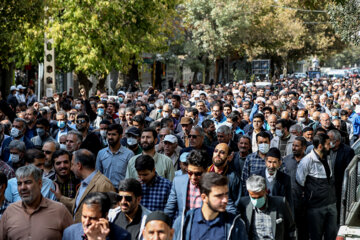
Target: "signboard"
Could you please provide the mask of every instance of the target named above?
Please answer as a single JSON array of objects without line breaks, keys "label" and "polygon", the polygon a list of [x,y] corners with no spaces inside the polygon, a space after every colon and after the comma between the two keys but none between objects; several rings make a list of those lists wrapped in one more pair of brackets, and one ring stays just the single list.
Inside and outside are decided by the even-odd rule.
[{"label": "signboard", "polygon": [[257,60],[253,60],[252,63],[252,74],[257,75],[269,75],[270,71],[270,60],[266,59],[263,60],[261,59]]}]

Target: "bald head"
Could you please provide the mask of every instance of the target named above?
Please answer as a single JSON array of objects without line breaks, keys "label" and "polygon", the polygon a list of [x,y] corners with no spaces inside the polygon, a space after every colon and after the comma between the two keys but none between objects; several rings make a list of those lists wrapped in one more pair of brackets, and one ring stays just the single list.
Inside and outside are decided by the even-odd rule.
[{"label": "bald head", "polygon": [[312,115],[313,120],[315,121],[319,121],[320,117],[320,113],[321,114],[319,111],[315,111]]},{"label": "bald head", "polygon": [[232,155],[229,155],[229,149],[228,145],[224,143],[220,143],[215,147],[213,155],[213,163],[216,168],[220,168],[221,169],[226,166],[229,160],[231,159]]},{"label": "bald head", "polygon": [[284,119],[289,120],[290,116],[288,111],[283,111],[281,114],[281,119]]},{"label": "bald head", "polygon": [[330,127],[331,123],[330,116],[326,113],[321,113],[320,116],[320,123],[323,128],[328,129]]}]

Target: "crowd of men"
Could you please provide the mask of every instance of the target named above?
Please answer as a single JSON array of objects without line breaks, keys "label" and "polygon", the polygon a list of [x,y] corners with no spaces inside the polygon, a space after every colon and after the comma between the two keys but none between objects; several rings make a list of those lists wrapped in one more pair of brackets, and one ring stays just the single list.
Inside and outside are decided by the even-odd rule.
[{"label": "crowd of men", "polygon": [[116,97],[99,92],[89,97],[85,90],[81,89],[78,98],[67,92],[38,100],[32,87],[12,86],[6,99],[0,96],[0,239],[159,239],[163,240],[220,239],[290,239],[335,240],[338,229],[342,186],[345,170],[355,154],[351,146],[360,136],[360,80],[326,79],[307,81],[302,79],[276,81],[272,84],[262,87],[239,82],[223,85],[189,85],[185,88],[178,87],[160,92],[152,87],[142,90],[138,85],[130,91],[119,90]]}]

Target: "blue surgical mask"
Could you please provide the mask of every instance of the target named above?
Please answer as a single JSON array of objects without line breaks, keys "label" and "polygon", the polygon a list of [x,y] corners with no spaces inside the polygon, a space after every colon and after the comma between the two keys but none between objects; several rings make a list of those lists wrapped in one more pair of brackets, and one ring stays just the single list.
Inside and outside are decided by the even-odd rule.
[{"label": "blue surgical mask", "polygon": [[269,150],[270,147],[269,144],[265,143],[262,143],[258,145],[258,148],[259,150],[262,154],[266,154]]},{"label": "blue surgical mask", "polygon": [[20,161],[20,158],[18,154],[10,154],[9,159],[12,163],[16,163]]},{"label": "blue surgical mask", "polygon": [[14,127],[12,128],[10,133],[11,137],[16,138],[18,138],[21,134],[20,130]]},{"label": "blue surgical mask", "polygon": [[120,103],[124,103],[123,102],[124,99],[121,97],[119,97],[118,100]]},{"label": "blue surgical mask", "polygon": [[97,113],[99,116],[103,116],[104,114],[104,109],[103,108],[99,108],[97,109]]},{"label": "blue surgical mask", "polygon": [[257,199],[253,199],[255,198],[250,197],[251,203],[252,203],[254,207],[258,208],[262,208],[265,204],[266,200],[265,202],[265,198],[264,196]]},{"label": "blue surgical mask", "polygon": [[46,131],[45,130],[41,128],[37,128],[36,131],[37,131],[37,135],[40,137],[44,137],[46,133]]},{"label": "blue surgical mask", "polygon": [[60,128],[64,128],[66,126],[65,121],[57,121],[57,126]]},{"label": "blue surgical mask", "polygon": [[283,132],[281,130],[277,129],[276,130],[275,132],[276,136],[277,136],[281,138],[283,136]]}]

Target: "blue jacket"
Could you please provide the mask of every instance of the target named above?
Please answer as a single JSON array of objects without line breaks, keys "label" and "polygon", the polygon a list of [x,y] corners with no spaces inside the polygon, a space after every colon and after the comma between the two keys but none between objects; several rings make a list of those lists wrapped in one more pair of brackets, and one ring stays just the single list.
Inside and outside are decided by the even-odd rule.
[{"label": "blue jacket", "polygon": [[189,179],[188,174],[185,174],[180,176],[176,176],[173,180],[173,181],[170,194],[165,208],[164,211],[170,218],[175,219],[178,213],[184,212],[183,211],[186,207],[187,187],[188,189]]},{"label": "blue jacket", "polygon": [[[82,223],[78,223],[70,226],[65,229],[63,235],[62,240],[80,240],[84,239],[82,237],[84,234]],[[110,228],[110,232],[106,239],[109,240],[131,240],[131,235],[127,231],[116,225],[112,223],[109,223]]]},{"label": "blue jacket", "polygon": [[[9,161],[10,153],[10,149],[8,147],[11,141],[14,140],[11,136],[10,138],[5,139],[3,143],[2,149],[2,153],[1,155],[3,159],[3,161],[7,162]],[[30,149],[35,147],[33,143],[26,137],[24,136],[22,141],[25,143],[26,150]]]},{"label": "blue jacket", "polygon": [[[224,223],[226,238],[229,240],[248,240],[247,230],[246,232],[246,226],[244,222],[239,215],[235,215],[227,212],[224,212],[225,225]],[[191,209],[187,213],[182,215],[177,218],[173,226],[175,233],[173,239],[176,240],[189,240],[190,238],[192,224],[195,209]],[[216,236],[213,238],[216,239]]]}]

